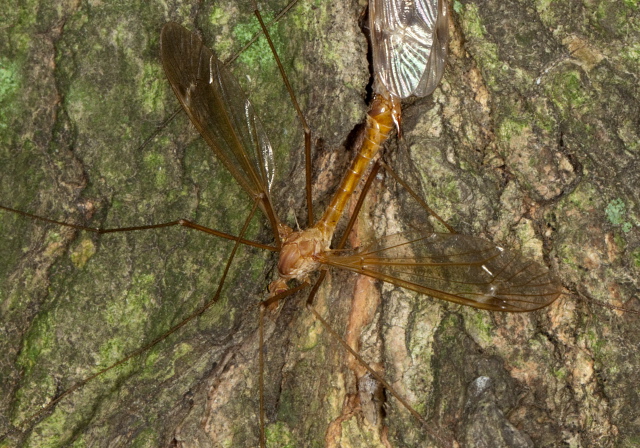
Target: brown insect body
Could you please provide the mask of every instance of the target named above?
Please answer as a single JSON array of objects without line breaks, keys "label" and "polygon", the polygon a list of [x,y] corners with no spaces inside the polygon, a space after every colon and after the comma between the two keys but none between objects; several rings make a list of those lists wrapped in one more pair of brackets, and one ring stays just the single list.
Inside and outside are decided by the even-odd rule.
[{"label": "brown insect body", "polygon": [[362,146],[356,155],[344,177],[336,193],[327,207],[322,217],[315,226],[309,229],[293,233],[285,239],[279,256],[278,269],[281,278],[273,282],[269,289],[273,293],[279,293],[286,290],[286,280],[297,279],[303,281],[309,281],[309,274],[317,270],[320,264],[321,256],[329,250],[336,226],[345,209],[348,202],[370,164],[382,145],[388,138],[393,129],[394,123],[399,115],[399,101],[383,95],[376,95],[367,115],[366,127],[363,131],[365,135]]},{"label": "brown insect body", "polygon": [[319,263],[316,257],[329,249],[330,242],[320,230],[314,227],[314,228],[292,233],[284,239],[277,265],[279,278],[271,283],[268,290],[274,295],[288,290],[287,281],[295,279],[305,282],[310,282],[309,275],[317,270]]},{"label": "brown insect body", "polygon": [[[501,311],[526,312],[546,306],[554,301],[562,292],[546,268],[480,238],[425,232],[419,235],[399,236],[393,243],[381,244],[374,252],[364,248],[351,257],[329,251],[332,236],[349,200],[378,151],[400,120],[400,106],[397,96],[379,86],[368,115],[361,146],[322,218],[310,229],[292,233],[280,222],[270,199],[271,145],[250,105],[233,79],[211,51],[207,49],[199,38],[178,24],[170,23],[163,27],[161,38],[161,55],[167,77],[184,109],[213,151],[269,219],[280,254],[278,265],[279,278],[270,284],[271,298],[287,291],[287,281],[291,279],[309,282],[310,274],[322,264],[348,269],[377,279],[446,300],[479,308]],[[371,374],[422,423],[427,423],[373,368],[360,359],[367,371]],[[265,415],[262,376],[263,358],[260,354],[260,445],[265,446]],[[355,353],[312,307],[316,286],[307,302],[315,317],[356,357]],[[260,319],[260,341],[263,341],[262,313]]]},{"label": "brown insect body", "polygon": [[[429,394],[419,394],[420,397],[433,397],[436,408],[442,409],[443,421],[452,421],[450,417],[462,415],[465,400],[464,389],[471,376],[485,368],[488,360],[497,359],[496,368],[489,373],[496,385],[494,401],[481,401],[475,414],[464,409],[466,421],[460,423],[457,429],[462,435],[465,430],[476,435],[472,428],[478,428],[478,419],[487,414],[482,409],[504,412],[516,428],[511,429],[530,435],[535,443],[562,444],[569,438],[587,446],[602,440],[602,446],[614,446],[626,437],[630,440],[637,429],[637,407],[629,392],[638,381],[635,374],[638,370],[632,354],[637,345],[636,332],[626,330],[626,319],[605,319],[606,315],[597,315],[602,318],[584,319],[584,314],[572,314],[573,305],[564,303],[546,313],[540,313],[530,318],[505,314],[478,313],[472,310],[445,306],[429,301],[416,301],[412,295],[407,295],[407,303],[411,302],[411,322],[398,324],[398,309],[387,309],[383,311],[389,320],[380,325],[386,328],[407,328],[406,339],[408,356],[389,359],[390,349],[383,361],[398,365],[420,362],[424,372],[420,378]],[[496,149],[478,137],[484,135],[474,127],[487,122],[470,114],[482,106],[488,91],[489,97],[491,123],[499,130],[503,119],[512,119],[512,114],[528,120],[530,110],[540,111],[540,103],[535,101],[527,90],[524,95],[517,82],[522,79],[512,73],[537,76],[536,70],[544,64],[548,57],[559,56],[558,49],[549,44],[557,41],[558,47],[565,28],[573,40],[577,35],[586,40],[587,50],[597,48],[603,49],[618,64],[623,58],[609,52],[610,43],[625,48],[625,39],[617,35],[607,34],[611,28],[605,27],[603,33],[608,36],[605,44],[592,36],[590,29],[592,22],[581,21],[579,17],[601,17],[594,12],[589,13],[590,6],[583,4],[574,4],[574,9],[563,11],[561,6],[553,5],[548,9],[549,13],[533,20],[522,20],[530,11],[511,5],[498,2],[465,2],[466,11],[456,12],[456,22],[465,41],[465,51],[469,51],[467,59],[454,64],[451,73],[456,82],[449,85],[444,96],[464,104],[464,108],[456,109],[455,102],[445,107],[442,121],[448,129],[447,138],[453,138],[446,144],[430,135],[426,143],[411,136],[409,142],[423,150],[432,142],[436,153],[447,154],[446,162],[441,166],[436,163],[433,170],[429,169],[430,162],[416,157],[417,153],[412,154],[412,163],[419,165],[433,186],[436,196],[456,204],[454,215],[464,223],[472,222],[477,225],[472,229],[494,235],[497,239],[508,241],[515,231],[519,231],[526,227],[523,222],[533,222],[544,228],[545,221],[540,215],[525,216],[520,221],[520,212],[516,211],[517,221],[511,219],[510,201],[494,191],[491,183],[483,183],[483,179],[494,179],[496,170],[491,163],[483,164],[479,171],[471,174],[466,167],[469,161],[474,168],[479,147],[483,152],[484,157],[491,156]],[[615,231],[607,221],[599,218],[604,207],[598,200],[584,204],[584,192],[564,183],[563,178],[555,179],[551,176],[542,175],[530,183],[520,182],[516,190],[536,203],[536,191],[529,190],[543,184],[552,187],[566,187],[565,191],[567,202],[576,204],[566,214],[561,198],[544,198],[554,202],[545,202],[547,208],[539,208],[538,212],[543,209],[550,214],[557,213],[558,220],[550,223],[559,229],[547,230],[551,235],[545,240],[545,253],[550,253],[552,264],[555,256],[562,260],[560,264],[561,274],[572,284],[577,284],[579,288],[603,298],[622,300],[633,295],[629,291],[634,288],[625,280],[634,275],[621,275],[621,266],[626,258],[619,247],[608,246],[609,252],[597,244],[600,239],[612,242]],[[599,101],[598,96],[589,96],[580,109],[570,102],[575,96],[564,98],[560,88],[548,101],[561,103],[560,110],[569,114],[557,123],[560,136],[551,132],[549,136],[542,136],[538,131],[531,134],[542,139],[549,138],[548,145],[553,148],[554,140],[563,141],[568,153],[579,149],[575,157],[584,162],[587,158],[580,151],[585,151],[596,160],[602,156],[605,160],[603,164],[621,175],[616,184],[606,184],[604,190],[628,199],[620,185],[635,185],[628,181],[630,171],[615,171],[616,160],[611,151],[619,142],[619,136],[628,137],[626,133],[618,134],[608,127],[608,119],[615,124],[624,102],[609,102],[608,98],[615,97],[615,91],[610,89],[618,83],[605,84],[592,73],[582,72],[574,62],[577,56],[573,56],[570,64],[565,64],[542,81],[552,86],[557,79],[567,81],[561,77],[575,69],[583,76],[571,85],[584,93],[595,88],[609,93],[603,96],[607,112],[602,120],[597,111],[586,119],[580,114],[595,107]],[[101,414],[93,418],[80,437],[99,445],[115,440],[131,442],[136,428],[143,427],[152,432],[152,425],[145,422],[141,404],[126,390],[118,393],[122,398],[119,404],[114,398],[109,404],[113,413],[109,421],[116,427],[113,432],[95,422],[107,421]],[[509,155],[505,160],[505,175],[521,179],[523,167],[513,163],[512,157],[522,157],[525,168],[550,167],[555,166],[545,160],[538,145],[518,140],[518,144],[508,148]],[[157,420],[159,427],[166,428],[166,434],[180,433],[182,443],[192,442],[190,429],[180,423],[180,429],[165,418],[182,403],[182,398],[188,396],[180,393],[168,404],[156,409],[151,404],[159,393],[160,387],[143,389],[135,384],[134,388],[147,397],[153,397],[146,406],[151,410],[148,414],[155,418],[162,416],[162,420]],[[553,29],[561,32],[556,39],[539,41],[539,47],[528,48],[523,52],[520,30],[537,27],[537,32],[531,34],[537,38]],[[446,194],[449,186],[447,174],[451,163],[464,163],[465,169],[455,169],[455,189],[461,192],[460,202]],[[628,62],[623,62],[620,66],[600,64],[597,69],[605,72],[607,80],[620,80],[622,72],[618,69]],[[28,412],[42,403],[44,397],[55,397],[55,388],[51,387],[47,391],[38,390],[38,399],[32,399],[24,412]],[[483,58],[485,46],[491,44],[498,49],[499,66],[495,66],[493,58],[487,63]],[[590,168],[581,185],[597,189],[599,184],[597,171]],[[52,367],[48,369],[49,377],[57,378],[59,388],[66,387],[62,379],[71,377],[68,372]],[[255,422],[254,416],[244,420],[239,417],[247,413],[245,408],[236,418],[229,417],[230,421],[235,422],[245,430],[249,430]],[[92,365],[92,360],[83,360],[69,366],[83,376]],[[512,59],[508,55],[528,55],[540,51],[540,56],[531,67],[524,64],[532,58]],[[26,379],[20,392],[36,390],[34,385],[43,382],[36,375],[31,383]],[[320,437],[310,437],[311,432],[300,431],[296,436],[295,441],[324,440]],[[580,123],[586,122],[596,130],[595,134],[588,129],[573,126],[571,121],[579,115]],[[502,427],[500,422],[495,424],[485,424],[482,428],[492,436]],[[527,400],[532,396],[546,398],[544,408],[537,405],[528,405]],[[451,117],[459,113],[461,121],[469,125],[470,133],[457,128],[456,119]],[[90,294],[83,296],[71,296],[76,308],[88,298],[97,294]],[[416,124],[415,116],[409,123],[408,131],[419,133],[421,120]],[[420,344],[424,337],[429,349],[416,355],[416,343]],[[305,393],[298,395],[306,397],[316,405],[324,402],[317,397]],[[391,293],[398,296],[399,288],[386,288],[385,304]],[[161,384],[163,390],[167,390],[167,380],[152,378],[153,384]],[[459,439],[469,443],[480,443],[486,436],[477,436],[481,438]],[[287,421],[283,424],[297,430],[305,425]],[[139,210],[138,216],[157,222],[152,215]],[[486,27],[486,33],[474,34],[479,19],[482,27]],[[46,213],[71,209],[65,205],[63,209],[49,206]],[[58,418],[63,413],[67,413],[69,408],[61,406],[54,417]],[[107,221],[112,224],[126,224],[134,218],[129,217],[121,221]],[[72,335],[70,331],[55,327],[58,335]],[[473,82],[465,83],[463,74],[474,75]],[[580,228],[588,228],[590,236],[584,240]],[[307,363],[312,353],[306,352],[299,356]],[[169,216],[184,216],[180,210],[171,210]],[[508,234],[496,233],[495,228],[510,229]],[[478,197],[468,196],[468,191],[482,191]],[[310,375],[300,377],[313,383],[317,378]],[[198,422],[203,418],[195,412],[191,420]],[[508,211],[497,212],[496,204],[500,204],[500,211],[506,203]],[[51,431],[50,437],[59,437],[65,441],[70,440]],[[56,366],[69,365],[67,361],[57,360]],[[498,151],[502,150],[507,143],[498,141]],[[549,18],[560,21],[561,25],[546,22]],[[499,88],[492,84],[494,77],[501,82]],[[160,27],[157,23],[152,26],[154,36]],[[92,171],[88,171],[90,178],[101,179]],[[625,238],[631,234],[615,234],[615,238]],[[579,256],[584,252],[587,263],[582,263]],[[439,94],[435,107],[438,108],[443,95]],[[550,115],[548,110],[543,110],[538,117]],[[618,120],[619,129],[624,131],[623,120]],[[20,206],[28,210],[30,202],[26,201]],[[300,372],[286,371],[290,378]],[[160,329],[147,333],[154,338]],[[85,416],[90,414],[83,408],[77,407]],[[276,421],[279,425],[285,420],[279,415]],[[468,95],[471,89],[476,95],[475,100]],[[524,104],[530,106],[529,110],[518,109]],[[613,330],[607,324],[612,322],[618,327]],[[238,384],[238,390],[246,390],[244,384]],[[141,251],[144,246],[139,242],[136,251]],[[67,20],[65,31],[73,24]],[[614,136],[606,142],[602,136]],[[222,417],[222,413],[214,420],[216,424]],[[110,297],[115,306],[118,302],[116,298]],[[97,427],[101,432],[92,438]],[[488,203],[478,198],[487,196]],[[121,384],[134,384],[132,379]],[[155,45],[146,52],[155,52]],[[82,348],[89,354],[93,355],[90,349]],[[225,395],[222,390],[215,399]],[[144,130],[135,134],[148,135]],[[358,259],[353,258],[353,264],[358,265]],[[186,23],[190,19],[180,15]],[[165,352],[163,357],[169,358],[170,354]],[[549,423],[541,427],[540,421]],[[591,146],[597,146],[597,150],[592,151]],[[524,171],[525,176],[530,175],[530,171]],[[576,222],[581,223],[576,227],[571,226]],[[514,203],[520,204],[518,196]],[[470,204],[469,210],[465,206],[466,202]],[[463,223],[462,228],[471,229]],[[584,133],[585,140],[579,140]],[[156,262],[163,258],[156,256]],[[317,420],[315,413],[309,413]],[[150,118],[147,123],[155,123]],[[499,216],[488,217],[492,213]],[[180,341],[188,341],[183,336]],[[295,407],[301,415],[300,407]],[[342,429],[347,433],[345,424]],[[148,26],[148,20],[142,20]],[[327,395],[323,392],[323,400]],[[301,418],[295,422],[306,420]],[[44,209],[38,209],[42,214]],[[89,21],[88,26],[94,25]]]}]

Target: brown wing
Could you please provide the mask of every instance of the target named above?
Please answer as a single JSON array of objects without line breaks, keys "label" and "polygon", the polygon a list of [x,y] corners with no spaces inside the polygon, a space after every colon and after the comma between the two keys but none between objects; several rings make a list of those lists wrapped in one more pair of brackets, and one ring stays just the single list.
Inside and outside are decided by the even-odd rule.
[{"label": "brown wing", "polygon": [[551,304],[562,293],[559,285],[554,281],[546,268],[516,253],[504,249],[484,239],[456,234],[432,233],[423,235],[404,233],[385,238],[372,247],[359,250],[352,254],[328,253],[320,258],[321,263],[346,269],[441,299],[488,310],[518,312],[532,311]]},{"label": "brown wing", "polygon": [[373,53],[374,72],[378,81],[382,83],[391,94],[400,98],[405,98],[412,95],[421,97],[431,94],[442,77],[446,58],[448,38],[448,16],[445,0],[370,0],[370,24]]},{"label": "brown wing", "polygon": [[195,126],[220,160],[249,195],[254,199],[260,199],[262,208],[266,211],[270,219],[275,216],[269,200],[269,191],[273,178],[273,153],[272,148],[259,120],[250,103],[235,80],[218,59],[202,42],[197,36],[177,23],[168,23],[162,28],[161,39],[161,58],[166,75],[179,101]]}]

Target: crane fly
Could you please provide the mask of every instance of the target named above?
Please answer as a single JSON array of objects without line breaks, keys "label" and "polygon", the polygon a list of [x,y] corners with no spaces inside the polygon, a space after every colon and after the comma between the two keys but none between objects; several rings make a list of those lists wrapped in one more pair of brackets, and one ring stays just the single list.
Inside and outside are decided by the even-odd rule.
[{"label": "crane fly", "polygon": [[[308,230],[294,231],[279,220],[270,200],[271,146],[247,100],[242,97],[214,54],[195,36],[177,24],[168,24],[163,29],[161,43],[163,64],[169,80],[178,98],[194,124],[217,155],[247,193],[264,212],[272,226],[279,250],[278,277],[269,287],[273,298],[287,292],[289,280],[309,281],[309,275],[322,265],[340,267],[409,289],[454,302],[491,310],[520,312],[534,310],[552,303],[561,294],[558,286],[551,279],[547,270],[535,263],[478,238],[449,234],[419,233],[415,235],[393,235],[380,246],[362,249],[348,256],[330,251],[333,233],[349,199],[381,145],[387,138],[393,127],[393,120],[399,113],[391,96],[376,95],[368,114],[363,143],[336,193],[318,222]],[[266,443],[261,422],[261,446]],[[312,308],[312,295],[306,305]],[[264,339],[260,324],[260,340]],[[261,404],[261,420],[265,414]],[[378,374],[369,367],[369,374]]]},{"label": "crane fly", "polygon": [[[302,264],[320,264],[342,268],[436,297],[481,308],[506,311],[529,311],[549,304],[558,294],[557,286],[549,283],[546,270],[538,265],[482,239],[457,235],[407,232],[390,236],[372,246],[355,250],[348,254],[330,251],[329,247],[336,224],[348,199],[348,194],[337,195],[325,215],[312,230],[321,236],[317,239],[306,240],[308,233],[296,234],[282,225],[268,199],[271,168],[267,162],[269,151],[257,119],[233,81],[228,77],[215,58],[196,37],[175,25],[168,25],[165,29],[169,38],[163,38],[163,51],[170,46],[177,46],[162,57],[169,69],[187,70],[182,66],[165,61],[178,54],[190,64],[188,74],[194,76],[192,82],[183,83],[175,78],[171,82],[185,108],[200,131],[211,146],[219,148],[224,140],[235,134],[243,135],[227,144],[238,161],[223,163],[247,193],[254,198],[273,228],[276,240],[282,240],[285,254],[310,242],[321,249],[313,252],[309,260],[302,260]],[[384,121],[386,131],[368,139],[372,144],[368,150],[374,152],[382,143],[392,128],[392,114],[387,112],[398,110],[388,106],[388,96],[372,107],[373,112],[383,110],[385,114],[382,118],[374,112],[369,114],[373,123],[370,129]],[[211,102],[199,103],[201,99],[211,96],[211,92],[198,90],[217,82],[224,92],[217,95],[219,104],[232,111],[213,127],[208,126],[210,118],[217,112],[206,109]],[[274,294],[284,291],[289,280],[297,278],[304,281],[311,273],[305,269],[297,273],[299,259],[291,263],[280,261],[281,278],[272,284]],[[347,178],[342,185],[355,186],[359,179]],[[214,131],[222,128],[226,119],[227,124],[226,132],[217,136]],[[361,167],[369,156],[361,157],[353,167]],[[351,170],[364,175],[363,167]],[[350,193],[349,189],[343,188],[339,191]]]}]

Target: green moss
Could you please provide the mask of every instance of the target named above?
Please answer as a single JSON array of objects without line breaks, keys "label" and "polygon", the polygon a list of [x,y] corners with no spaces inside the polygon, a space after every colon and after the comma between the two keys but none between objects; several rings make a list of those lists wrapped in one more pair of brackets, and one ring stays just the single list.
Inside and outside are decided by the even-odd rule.
[{"label": "green moss", "polygon": [[465,33],[475,38],[483,39],[486,33],[485,29],[480,16],[477,5],[473,4],[467,6],[464,10],[464,21]]},{"label": "green moss", "polygon": [[482,345],[486,347],[492,341],[493,327],[491,320],[490,313],[478,311],[474,311],[464,320],[468,331],[476,337]]},{"label": "green moss", "polygon": [[61,242],[62,238],[61,234],[57,231],[51,231],[46,233],[46,243],[49,245],[54,245]]},{"label": "green moss", "polygon": [[570,111],[580,108],[589,102],[591,89],[586,89],[582,83],[581,72],[574,70],[561,72],[554,76],[550,82],[544,84],[549,95],[557,106],[564,114],[568,116]]},{"label": "green moss", "polygon": [[615,225],[619,225],[624,222],[624,218],[626,214],[626,206],[623,200],[619,198],[613,200],[606,206],[605,213],[608,219],[611,223]]},{"label": "green moss", "polygon": [[[550,135],[554,133],[558,126],[558,122],[549,107],[548,103],[544,100],[540,99],[540,100],[535,99],[533,104],[535,109],[530,122],[530,126],[534,129],[538,128],[545,131]],[[524,119],[519,121],[525,121]]]},{"label": "green moss", "polygon": [[590,347],[594,354],[594,357],[600,358],[600,361],[603,361],[604,354],[604,350],[607,345],[607,341],[599,337],[599,336],[593,329],[589,329],[585,334],[585,337],[588,342],[589,347]]},{"label": "green moss", "polygon": [[[10,61],[5,58],[0,58],[0,106],[6,107],[13,102],[14,96],[20,87],[20,78],[19,73],[20,69],[18,65],[15,61]],[[2,115],[0,118],[0,129],[7,127],[6,116]]]},{"label": "green moss", "polygon": [[167,91],[163,77],[162,70],[159,63],[152,63],[145,61],[143,66],[142,75],[136,78],[137,84],[137,92],[139,92],[139,99],[136,103],[141,105],[143,109],[146,113],[158,112],[164,110],[164,105],[167,101],[165,94]]},{"label": "green moss", "polygon": [[545,25],[550,26],[555,24],[556,20],[555,15],[553,11],[553,3],[557,0],[536,0],[535,2],[536,8],[545,24]]},{"label": "green moss", "polygon": [[134,448],[151,448],[156,447],[161,445],[161,440],[157,432],[150,429],[147,429],[140,432],[137,436],[132,442],[131,447]]},{"label": "green moss", "polygon": [[129,290],[125,293],[124,300],[118,303],[114,302],[109,303],[104,317],[105,321],[112,325],[119,325],[126,324],[127,327],[136,328],[146,321],[144,315],[147,307],[152,298],[149,294],[149,290],[155,281],[155,275],[150,273],[148,274],[141,274],[135,277]]},{"label": "green moss", "polygon": [[[347,448],[357,448],[361,447],[374,448],[382,448],[390,446],[389,443],[385,444],[372,432],[365,431],[362,426],[358,424],[357,418],[354,416],[343,421],[341,425],[341,439],[340,437],[341,446]],[[320,445],[319,448],[326,445]]]},{"label": "green moss", "polygon": [[599,25],[603,28],[612,28],[619,32],[627,29],[631,25],[638,22],[636,15],[638,8],[637,0],[624,0],[621,2],[610,2],[605,0],[601,0],[595,5],[594,16],[597,20]]},{"label": "green moss", "polygon": [[499,77],[501,72],[508,67],[498,58],[498,47],[488,40],[486,30],[482,21],[477,5],[473,4],[467,4],[462,14],[464,30],[465,35],[473,42],[473,50],[475,58],[483,72],[484,78],[491,89],[499,89]]},{"label": "green moss", "polygon": [[628,435],[621,435],[622,440],[620,440],[620,444],[621,448],[635,448],[639,446],[640,446],[640,436]]},{"label": "green moss", "polygon": [[223,8],[214,5],[211,9],[208,19],[210,24],[220,26],[228,23],[230,16]]},{"label": "green moss", "polygon": [[498,132],[498,136],[501,141],[505,142],[509,142],[513,139],[519,137],[526,132],[531,132],[530,123],[522,120],[517,120],[513,117],[507,117],[503,119],[499,125]]},{"label": "green moss", "polygon": [[[51,353],[54,347],[54,338],[52,334],[52,329],[55,325],[56,319],[51,313],[40,313],[29,332],[22,351],[18,359],[19,365],[25,369],[27,374],[33,371],[42,356],[45,356]],[[51,378],[46,382],[51,382]]]},{"label": "green moss", "polygon": [[624,120],[618,129],[617,133],[624,143],[626,149],[631,152],[636,153],[640,151],[640,139],[639,130],[635,124],[632,120]]},{"label": "green moss", "polygon": [[[292,389],[288,389],[285,391],[283,391],[278,409],[278,420],[281,422],[296,421],[295,393]],[[306,362],[302,361],[296,365],[296,369],[302,369],[306,366]]]},{"label": "green moss", "polygon": [[[461,191],[458,179],[453,178],[449,179],[445,179],[445,181],[441,187],[442,193],[444,196],[445,201],[449,204],[455,204],[461,201]],[[443,199],[439,198],[436,200],[439,202]],[[443,208],[438,207],[437,210],[442,210]]]},{"label": "green moss", "polygon": [[221,297],[207,309],[203,315],[198,320],[198,327],[202,330],[213,327],[225,321],[231,321],[235,320],[237,310],[230,306],[228,291],[223,291]]},{"label": "green moss", "polygon": [[554,376],[559,380],[563,380],[567,377],[568,373],[567,369],[565,367],[561,367],[563,368],[555,369],[552,371]]},{"label": "green moss", "polygon": [[[193,348],[191,344],[185,343],[179,343],[172,348],[170,354],[173,361],[168,363],[161,363],[162,358],[166,357],[168,353],[166,347],[162,344],[154,347],[147,352],[144,361],[144,370],[140,373],[140,377],[149,380],[161,383],[170,379],[176,375],[175,367],[179,360],[184,357],[193,352]],[[165,368],[158,369],[160,364]]]},{"label": "green moss", "polygon": [[78,269],[82,269],[88,261],[96,252],[96,247],[91,239],[85,238],[78,244],[73,248],[70,254],[70,258],[72,262]]},{"label": "green moss", "polygon": [[631,252],[631,257],[636,268],[640,268],[640,248],[637,248]]},{"label": "green moss", "polygon": [[168,180],[165,156],[161,153],[146,152],[143,159],[147,169],[155,179],[155,183],[158,188],[163,188],[167,186]]},{"label": "green moss", "polygon": [[296,446],[292,432],[286,424],[281,422],[267,425],[265,429],[267,442],[267,446],[271,447],[292,448]]},{"label": "green moss", "polygon": [[595,198],[599,196],[591,183],[583,182],[562,202],[566,202],[561,209],[566,213],[568,207],[575,208],[581,212],[591,212],[597,204]]},{"label": "green moss", "polygon": [[[274,65],[273,56],[266,38],[260,37],[252,46],[240,55],[240,61],[250,67],[269,67]],[[258,33],[262,29],[256,19],[246,23],[238,23],[233,29],[233,35],[236,41],[243,42],[248,42],[254,34]],[[277,49],[281,46],[277,35],[273,30],[270,34],[273,42]],[[268,18],[263,17],[263,20],[268,21]]]},{"label": "green moss", "polygon": [[318,346],[319,341],[319,337],[323,332],[322,326],[319,322],[315,321],[312,326],[301,342],[302,344],[300,349],[304,351],[308,351],[313,349]]},{"label": "green moss", "polygon": [[621,49],[620,56],[629,62],[633,62],[637,65],[640,64],[640,42],[631,42],[630,44]]}]

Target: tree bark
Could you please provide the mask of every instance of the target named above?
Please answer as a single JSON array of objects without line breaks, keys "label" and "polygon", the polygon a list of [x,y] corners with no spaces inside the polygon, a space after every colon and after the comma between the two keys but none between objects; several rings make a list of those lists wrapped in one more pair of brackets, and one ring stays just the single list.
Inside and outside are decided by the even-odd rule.
[{"label": "tree bark", "polygon": [[[410,100],[404,106],[403,139],[390,142],[384,157],[458,232],[481,236],[550,267],[568,293],[546,309],[524,315],[492,313],[446,303],[341,272],[330,272],[315,306],[430,423],[426,429],[372,380],[304,307],[305,294],[295,295],[267,314],[266,398],[268,446],[491,446],[495,447],[560,446],[593,447],[634,446],[640,437],[638,317],[593,305],[590,300],[638,310],[640,97],[638,90],[640,7],[632,1],[548,2],[475,0],[449,2],[451,43],[448,65],[442,84],[430,98]],[[272,253],[244,247],[235,259],[219,302],[202,316],[143,355],[92,381],[22,428],[23,421],[62,392],[163,333],[213,296],[233,244],[180,228],[98,236],[33,221],[0,210],[2,391],[0,429],[8,446],[258,446],[258,319],[255,304],[265,296],[276,258]],[[5,12],[0,32],[0,204],[55,219],[98,227],[120,227],[187,219],[237,235],[251,208],[251,201],[217,161],[182,113],[143,149],[139,146],[177,106],[158,59],[160,28],[171,19],[201,32],[205,43],[226,59],[259,29],[248,4],[185,1],[166,4],[115,2],[52,5],[51,1]],[[313,134],[316,217],[320,214],[351,158],[354,130],[364,120],[367,78],[366,39],[357,26],[362,3],[302,1],[270,30]],[[231,67],[263,121],[277,154],[277,177],[273,192],[279,215],[288,225],[305,224],[302,131],[264,39],[247,49]],[[416,205],[384,173],[371,191],[352,242],[414,226],[430,229]],[[255,215],[250,237],[267,243],[271,234],[264,217]],[[269,17],[286,5],[274,2],[259,8]]]}]

